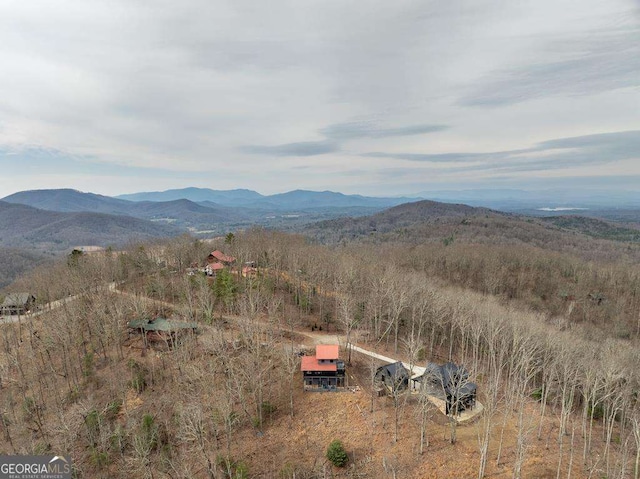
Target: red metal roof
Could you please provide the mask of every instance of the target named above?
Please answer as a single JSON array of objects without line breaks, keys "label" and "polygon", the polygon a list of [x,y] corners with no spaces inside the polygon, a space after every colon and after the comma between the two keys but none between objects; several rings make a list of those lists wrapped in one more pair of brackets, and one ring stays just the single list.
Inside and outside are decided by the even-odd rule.
[{"label": "red metal roof", "polygon": [[339,345],[316,345],[316,356],[318,360],[329,360],[333,359],[335,360],[339,358]]},{"label": "red metal roof", "polygon": [[301,371],[337,371],[337,365],[334,363],[320,364],[315,356],[303,356],[301,359]]},{"label": "red metal roof", "polygon": [[225,268],[224,264],[220,263],[222,262],[217,262],[212,264],[211,263],[210,268],[214,271],[221,270]]},{"label": "red metal roof", "polygon": [[225,254],[218,250],[214,250],[210,255],[212,257],[220,261],[228,263],[235,261],[235,258],[230,256],[225,255]]}]

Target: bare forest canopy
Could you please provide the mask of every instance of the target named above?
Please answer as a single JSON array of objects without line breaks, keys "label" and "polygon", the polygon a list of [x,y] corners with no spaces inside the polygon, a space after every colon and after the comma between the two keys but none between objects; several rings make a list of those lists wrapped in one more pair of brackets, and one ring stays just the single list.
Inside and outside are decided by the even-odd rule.
[{"label": "bare forest canopy", "polygon": [[637,224],[623,225],[588,217],[571,215],[572,216],[556,216],[543,218],[542,221],[557,226],[562,229],[572,231],[580,232],[592,237],[619,241],[640,243],[640,228]]},{"label": "bare forest canopy", "polygon": [[[0,326],[3,353],[0,357],[0,452],[18,453],[70,452],[79,477],[304,477],[480,477],[638,477],[640,461],[640,317],[640,271],[631,265],[586,259],[525,244],[507,246],[435,242],[340,245],[331,247],[310,243],[305,237],[254,229],[212,244],[184,237],[153,244],[141,244],[123,253],[85,256],[34,271],[11,287],[35,293],[44,311],[34,319]],[[303,394],[297,352],[309,331],[319,329],[340,335],[343,347],[351,341],[414,364],[449,359],[466,366],[485,411],[475,424],[459,427],[455,418],[444,418],[421,394],[376,398],[371,382],[378,363],[356,355],[350,367],[358,390],[347,394]],[[127,333],[128,321],[159,316],[198,323],[199,335],[186,338],[171,350],[149,351]],[[216,248],[235,258],[238,265],[210,280],[190,269]],[[326,462],[325,450],[334,439],[340,439],[350,456],[343,473]],[[256,265],[259,275],[246,277],[238,272],[248,261]],[[58,308],[46,304],[67,298]]]}]

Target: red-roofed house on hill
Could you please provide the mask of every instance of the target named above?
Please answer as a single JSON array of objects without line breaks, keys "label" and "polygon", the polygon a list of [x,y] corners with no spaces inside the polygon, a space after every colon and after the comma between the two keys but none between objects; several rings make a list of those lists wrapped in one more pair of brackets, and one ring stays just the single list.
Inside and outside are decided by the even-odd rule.
[{"label": "red-roofed house on hill", "polygon": [[315,356],[303,356],[301,359],[301,370],[303,373],[305,391],[334,391],[345,386],[345,366],[343,361],[339,360],[339,345],[317,345]]},{"label": "red-roofed house on hill", "polygon": [[231,265],[235,262],[235,258],[227,255],[218,250],[215,250],[208,255],[207,260],[207,264],[204,269],[205,273],[209,276],[215,276],[220,271]]},{"label": "red-roofed house on hill", "polygon": [[210,264],[220,262],[226,266],[230,265],[235,261],[235,257],[225,255],[225,254],[218,250],[214,250],[216,251],[211,252],[207,258],[207,262]]}]

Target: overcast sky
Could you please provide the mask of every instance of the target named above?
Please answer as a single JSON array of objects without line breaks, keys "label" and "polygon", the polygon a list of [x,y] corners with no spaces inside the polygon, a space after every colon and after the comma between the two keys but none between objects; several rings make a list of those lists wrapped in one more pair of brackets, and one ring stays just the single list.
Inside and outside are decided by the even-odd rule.
[{"label": "overcast sky", "polygon": [[640,191],[640,0],[454,0],[448,1],[162,0],[1,0],[0,15],[0,197],[25,189],[69,187],[108,195],[194,186],[218,189],[249,188],[267,194],[302,188],[377,195],[411,194],[434,190],[478,188],[611,187]]}]

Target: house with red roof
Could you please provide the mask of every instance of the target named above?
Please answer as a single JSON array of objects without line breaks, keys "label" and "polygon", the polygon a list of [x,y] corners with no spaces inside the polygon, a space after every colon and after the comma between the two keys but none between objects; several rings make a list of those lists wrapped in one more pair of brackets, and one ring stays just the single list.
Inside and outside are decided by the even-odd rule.
[{"label": "house with red roof", "polygon": [[230,265],[235,261],[235,257],[225,255],[225,254],[218,250],[215,250],[208,255],[207,260],[208,264],[220,262],[224,265]]},{"label": "house with red roof", "polygon": [[231,256],[228,256],[218,250],[215,250],[208,255],[207,260],[207,264],[204,269],[205,273],[209,276],[214,276],[220,271],[231,265],[235,262],[235,258]]},{"label": "house with red roof", "polygon": [[301,371],[303,372],[304,388],[305,391],[334,391],[345,386],[345,367],[344,362],[339,359],[339,345],[316,345],[316,354],[313,356],[303,356],[301,359]]}]

